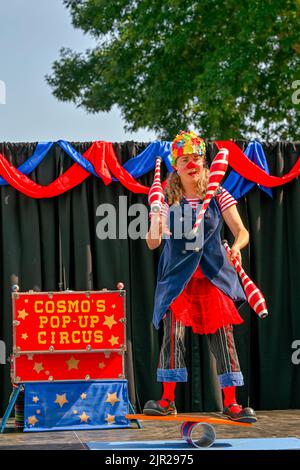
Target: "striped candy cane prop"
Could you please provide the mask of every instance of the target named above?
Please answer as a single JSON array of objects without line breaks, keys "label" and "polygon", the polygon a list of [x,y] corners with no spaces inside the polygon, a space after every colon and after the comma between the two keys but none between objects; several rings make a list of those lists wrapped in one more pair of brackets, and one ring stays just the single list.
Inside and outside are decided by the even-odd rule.
[{"label": "striped candy cane prop", "polygon": [[208,185],[205,197],[202,207],[197,217],[194,225],[189,237],[195,236],[200,225],[203,219],[208,206],[212,198],[219,186],[221,181],[226,173],[228,166],[228,150],[224,148],[221,148],[215,157],[210,167],[210,174],[209,178]]},{"label": "striped candy cane prop", "polygon": [[[260,290],[249,277],[241,266],[237,258],[236,257],[233,261],[236,272],[238,273],[243,285],[243,288],[247,298],[249,304],[258,316],[262,319],[266,318],[268,316],[268,312],[266,302],[264,296]],[[223,240],[223,244],[227,252],[231,255],[231,250],[226,240]]]},{"label": "striped candy cane prop", "polygon": [[161,157],[157,157],[156,159],[154,179],[149,191],[148,197],[148,201],[152,212],[160,212],[160,210],[165,200],[164,192],[161,183],[161,165],[162,159]]}]

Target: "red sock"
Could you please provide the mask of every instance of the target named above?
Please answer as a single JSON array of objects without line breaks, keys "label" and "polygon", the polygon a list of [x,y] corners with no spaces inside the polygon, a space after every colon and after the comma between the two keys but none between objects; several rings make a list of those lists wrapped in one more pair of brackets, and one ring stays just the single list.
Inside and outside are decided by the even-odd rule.
[{"label": "red sock", "polygon": [[242,409],[237,403],[236,396],[236,387],[234,386],[230,386],[232,387],[227,387],[223,388],[224,400],[224,407],[227,407],[233,404],[237,404],[231,408],[230,407],[231,411],[238,412]]},{"label": "red sock", "polygon": [[159,404],[162,406],[167,406],[169,403],[164,399],[167,399],[171,401],[174,401],[175,399],[175,392],[176,382],[163,382],[163,394],[161,400],[159,400]]}]

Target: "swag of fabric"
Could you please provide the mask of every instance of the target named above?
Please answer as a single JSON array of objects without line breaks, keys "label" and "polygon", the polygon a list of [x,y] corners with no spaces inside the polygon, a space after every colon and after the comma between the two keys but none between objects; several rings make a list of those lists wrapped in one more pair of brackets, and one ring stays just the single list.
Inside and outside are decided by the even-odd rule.
[{"label": "swag of fabric", "polygon": [[[170,160],[170,142],[162,141],[153,142],[142,152],[137,156],[130,158],[122,167],[117,158],[112,143],[101,141],[94,141],[84,154],[80,154],[67,142],[60,139],[57,143],[74,162],[70,168],[48,185],[44,186],[37,184],[28,176],[46,157],[54,142],[44,142],[38,143],[32,156],[17,168],[10,164],[4,155],[0,154],[0,186],[10,185],[20,192],[29,197],[38,199],[55,197],[68,191],[80,184],[91,175],[101,179],[105,185],[118,181],[131,192],[144,194],[148,194],[150,188],[139,183],[136,179],[153,170],[155,166],[157,156],[161,156],[169,173],[173,171]],[[217,148],[226,147],[229,151],[229,161],[232,171],[222,185],[237,199],[245,194],[256,184],[260,185],[263,190],[272,197],[270,188],[285,184],[300,175],[300,157],[288,174],[278,177],[269,175],[268,165],[262,146],[256,141],[250,142],[244,153],[233,141],[215,141]],[[165,188],[167,180],[162,184]]]}]

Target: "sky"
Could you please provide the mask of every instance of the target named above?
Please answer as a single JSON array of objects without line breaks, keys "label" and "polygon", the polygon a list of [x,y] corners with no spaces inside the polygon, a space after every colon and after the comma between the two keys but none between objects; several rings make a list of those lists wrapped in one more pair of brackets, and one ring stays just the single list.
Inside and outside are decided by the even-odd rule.
[{"label": "sky", "polygon": [[155,133],[143,130],[133,133],[125,132],[124,127],[125,123],[122,118],[119,108],[115,107],[108,113],[89,114],[72,104],[59,102],[51,93],[51,89],[45,80],[45,74],[52,74],[52,63],[59,58],[59,51],[61,47],[68,47],[78,52],[83,52],[89,48],[93,48],[96,43],[93,38],[72,26],[69,12],[63,4],[62,0],[0,0],[0,142],[31,142],[63,139],[75,142],[82,141],[101,140],[117,142],[132,140],[139,142],[149,142],[155,140]]}]

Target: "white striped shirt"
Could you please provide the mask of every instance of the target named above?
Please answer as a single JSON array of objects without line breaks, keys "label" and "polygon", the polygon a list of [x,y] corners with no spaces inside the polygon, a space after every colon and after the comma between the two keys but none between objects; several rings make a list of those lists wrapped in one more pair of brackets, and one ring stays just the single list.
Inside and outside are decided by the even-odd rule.
[{"label": "white striped shirt", "polygon": [[[226,209],[227,209],[232,206],[237,204],[237,201],[225,188],[221,187],[221,193],[218,194],[217,193],[215,197],[219,205],[222,214]],[[200,198],[189,198],[185,197],[186,201],[191,205],[193,209],[196,209],[198,204],[200,200]],[[169,206],[166,202],[162,207],[160,213],[162,215],[168,218]],[[152,215],[153,214],[151,210],[150,212],[150,219]]]}]

